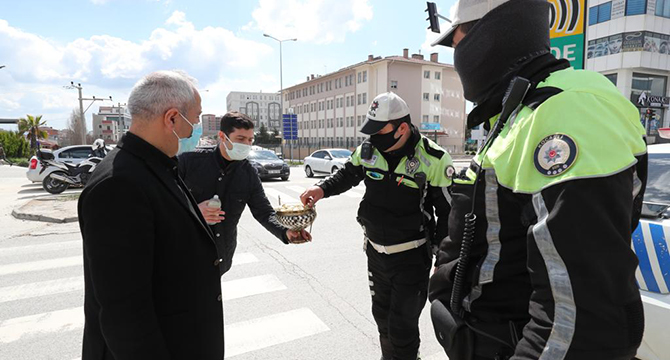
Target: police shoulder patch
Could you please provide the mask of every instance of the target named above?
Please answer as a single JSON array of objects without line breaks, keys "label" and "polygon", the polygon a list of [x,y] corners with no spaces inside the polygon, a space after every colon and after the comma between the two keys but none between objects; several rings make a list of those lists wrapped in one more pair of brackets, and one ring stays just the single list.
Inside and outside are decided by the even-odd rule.
[{"label": "police shoulder patch", "polygon": [[574,163],[578,154],[578,149],[577,145],[573,139],[567,135],[563,134],[553,134],[542,139],[537,146],[534,153],[534,164],[537,170],[543,175],[551,177],[557,176],[568,170]]},{"label": "police shoulder patch", "polygon": [[452,179],[455,173],[455,168],[452,166],[450,165],[445,168],[445,176],[450,179]]}]

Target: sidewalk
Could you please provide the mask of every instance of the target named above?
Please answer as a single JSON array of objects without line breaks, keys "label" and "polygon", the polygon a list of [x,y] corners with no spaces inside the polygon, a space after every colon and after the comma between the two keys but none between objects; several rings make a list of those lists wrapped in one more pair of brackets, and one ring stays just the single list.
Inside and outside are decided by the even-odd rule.
[{"label": "sidewalk", "polygon": [[77,201],[80,194],[66,194],[62,195],[57,195],[38,198],[31,200],[25,204],[16,208],[12,211],[12,215],[17,219],[37,221],[57,223],[66,223],[78,221],[77,208]]}]

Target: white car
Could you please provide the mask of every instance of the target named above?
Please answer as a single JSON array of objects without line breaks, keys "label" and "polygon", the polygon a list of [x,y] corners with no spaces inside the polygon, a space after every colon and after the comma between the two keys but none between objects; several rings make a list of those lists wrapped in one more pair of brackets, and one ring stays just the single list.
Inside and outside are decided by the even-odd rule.
[{"label": "white car", "polygon": [[304,168],[307,177],[312,177],[319,174],[332,174],[343,167],[350,157],[352,152],[346,149],[322,149],[314,152],[304,159]]},{"label": "white car", "polygon": [[[91,145],[74,145],[72,146],[64,147],[54,151],[43,149],[40,151],[45,152],[52,152],[55,160],[75,165],[90,157],[92,150]],[[37,183],[41,183],[46,176],[58,168],[52,166],[42,171],[42,166],[34,155],[30,160],[29,170],[26,173],[27,178],[32,182]],[[106,146],[107,152],[111,151],[115,146]]]},{"label": "white car", "polygon": [[638,350],[637,357],[642,360],[661,360],[668,359],[670,352],[670,272],[670,144],[648,145],[648,177],[640,223],[632,237],[632,246],[639,259],[639,266],[636,272],[636,279],[640,288],[644,308],[645,328],[642,344]]}]

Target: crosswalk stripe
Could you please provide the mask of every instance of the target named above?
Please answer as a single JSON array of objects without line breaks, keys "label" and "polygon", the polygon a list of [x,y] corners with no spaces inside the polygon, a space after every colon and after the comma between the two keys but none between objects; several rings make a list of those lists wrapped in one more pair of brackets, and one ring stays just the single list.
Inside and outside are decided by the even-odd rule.
[{"label": "crosswalk stripe", "polygon": [[355,191],[353,189],[343,193],[346,196],[352,198],[362,198],[363,196],[364,195],[360,193]]},{"label": "crosswalk stripe", "polygon": [[271,201],[272,203],[277,204],[278,200],[279,196],[281,198],[281,202],[282,204],[291,203],[299,203],[299,200],[288,195],[273,188],[267,188],[264,189],[267,196]]},{"label": "crosswalk stripe", "polygon": [[257,262],[259,261],[257,257],[251,253],[236,253],[235,255],[234,253],[232,264],[233,262],[233,266]]},{"label": "crosswalk stripe", "polygon": [[302,194],[306,189],[306,188],[299,186],[286,186],[286,188],[299,194]]},{"label": "crosswalk stripe", "polygon": [[35,245],[14,247],[9,248],[5,248],[0,251],[0,256],[6,257],[20,255],[30,254],[53,251],[77,248],[82,248],[82,243],[79,239],[74,241],[68,241]]},{"label": "crosswalk stripe", "polygon": [[438,352],[440,353],[433,354],[429,356],[426,357],[422,356],[421,359],[424,360],[449,360],[447,356],[444,352]]},{"label": "crosswalk stripe", "polygon": [[53,259],[19,263],[6,265],[0,265],[0,276],[5,275],[45,270],[68,267],[75,266],[81,266],[83,263],[83,257],[80,255],[71,257]]},{"label": "crosswalk stripe", "polygon": [[224,301],[237,299],[260,294],[287,289],[285,285],[274,275],[263,275],[260,276],[245,278],[229,281],[222,282],[222,293]]},{"label": "crosswalk stripe", "polygon": [[84,322],[84,315],[83,306],[74,308],[56,311],[40,314],[5,320],[0,322],[0,343],[8,343],[25,338],[50,333],[69,331],[83,328]]},{"label": "crosswalk stripe", "polygon": [[229,325],[225,327],[226,341],[226,358],[265,348],[325,332],[330,330],[312,311],[306,308],[299,309],[242,322]]},{"label": "crosswalk stripe", "polygon": [[83,290],[84,286],[84,279],[82,275],[77,277],[74,277],[52,280],[14,286],[0,288],[0,303],[31,298],[42,296],[58,294],[74,291]]}]

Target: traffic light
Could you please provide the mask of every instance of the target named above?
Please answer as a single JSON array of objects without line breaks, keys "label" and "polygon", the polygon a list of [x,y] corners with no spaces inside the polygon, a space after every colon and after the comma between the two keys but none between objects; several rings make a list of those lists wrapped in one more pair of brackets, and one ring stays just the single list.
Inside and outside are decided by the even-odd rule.
[{"label": "traffic light", "polygon": [[427,9],[424,11],[428,12],[428,16],[427,20],[429,21],[430,25],[428,29],[435,33],[440,33],[440,27],[438,15],[436,5],[434,2],[427,2]]}]

